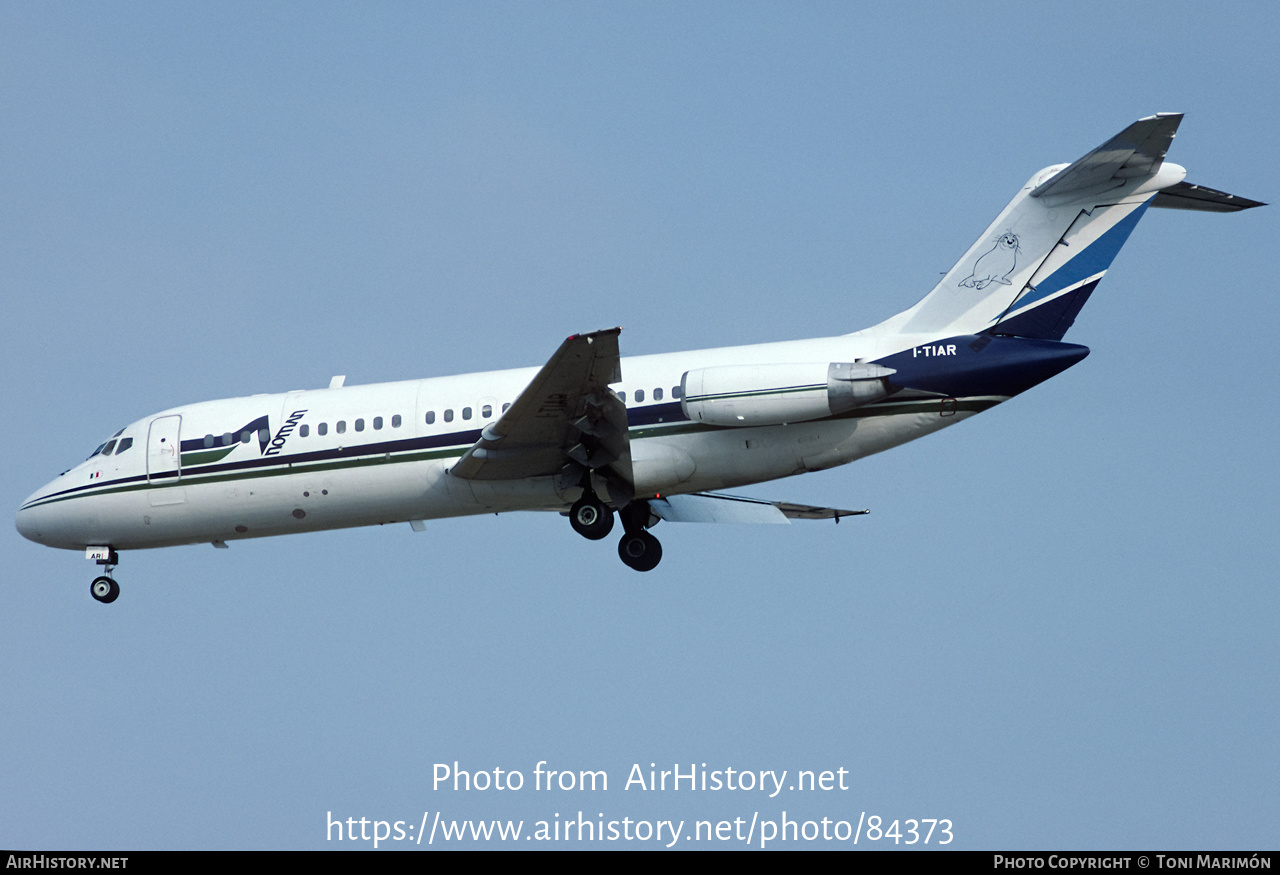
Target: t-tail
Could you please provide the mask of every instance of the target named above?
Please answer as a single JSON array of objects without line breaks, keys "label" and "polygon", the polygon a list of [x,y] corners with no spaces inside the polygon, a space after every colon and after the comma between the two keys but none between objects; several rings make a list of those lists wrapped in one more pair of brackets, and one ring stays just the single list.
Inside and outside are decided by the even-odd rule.
[{"label": "t-tail", "polygon": [[1187,183],[1184,168],[1164,160],[1183,115],[1169,112],[1141,119],[1072,164],[1051,166],[1035,174],[961,259],[921,302],[880,326],[906,334],[938,337],[987,334],[1060,341],[1148,206],[1230,213],[1264,204]]}]

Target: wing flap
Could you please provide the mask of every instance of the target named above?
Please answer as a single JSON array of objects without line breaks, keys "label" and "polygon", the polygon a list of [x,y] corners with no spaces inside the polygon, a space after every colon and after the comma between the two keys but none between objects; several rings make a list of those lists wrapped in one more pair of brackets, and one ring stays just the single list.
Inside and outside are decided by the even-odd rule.
[{"label": "wing flap", "polygon": [[848,510],[779,502],[715,493],[690,493],[651,499],[649,505],[652,511],[663,520],[674,522],[734,523],[739,524],[789,524],[791,519],[833,519],[837,521],[843,517],[869,513],[868,510]]},{"label": "wing flap", "polygon": [[774,502],[775,506],[790,519],[806,519],[810,520],[833,519],[838,523],[842,517],[870,514],[869,509],[849,510],[796,504],[785,502]]}]

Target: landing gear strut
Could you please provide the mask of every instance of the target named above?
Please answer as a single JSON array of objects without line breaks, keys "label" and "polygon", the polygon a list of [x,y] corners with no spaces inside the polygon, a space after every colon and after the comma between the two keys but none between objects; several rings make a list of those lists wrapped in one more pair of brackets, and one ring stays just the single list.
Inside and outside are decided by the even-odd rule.
[{"label": "landing gear strut", "polygon": [[117,582],[109,576],[119,560],[118,553],[112,549],[108,549],[107,554],[96,559],[97,564],[103,566],[104,575],[95,578],[91,584],[91,594],[93,598],[103,603],[112,603],[117,599],[120,593],[120,588]]},{"label": "landing gear strut", "polygon": [[577,533],[590,540],[598,540],[607,536],[613,528],[614,520],[612,511],[600,501],[593,491],[586,489],[582,496],[570,509],[569,516],[571,525]]}]

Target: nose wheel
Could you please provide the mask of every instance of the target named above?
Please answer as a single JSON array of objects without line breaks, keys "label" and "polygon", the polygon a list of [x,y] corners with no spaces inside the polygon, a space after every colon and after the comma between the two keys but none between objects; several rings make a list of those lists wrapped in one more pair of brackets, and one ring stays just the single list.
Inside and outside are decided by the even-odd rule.
[{"label": "nose wheel", "polygon": [[110,603],[115,601],[118,597],[120,592],[120,588],[117,582],[112,578],[105,576],[100,576],[93,581],[91,585],[91,593],[94,598],[100,602],[105,603]]}]

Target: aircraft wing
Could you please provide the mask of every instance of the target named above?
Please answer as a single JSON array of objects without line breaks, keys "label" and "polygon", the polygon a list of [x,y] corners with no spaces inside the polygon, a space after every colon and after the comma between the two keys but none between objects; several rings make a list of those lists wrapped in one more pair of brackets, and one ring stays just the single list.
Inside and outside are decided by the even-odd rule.
[{"label": "aircraft wing", "polygon": [[611,493],[618,492],[629,501],[633,488],[626,406],[608,386],[621,380],[618,338],[621,328],[568,337],[530,383],[498,420],[485,427],[479,439],[449,471],[455,477],[478,480],[503,480],[560,474],[564,488],[576,485],[589,469],[608,482]]},{"label": "aircraft wing", "polygon": [[1179,113],[1161,113],[1138,121],[1056,174],[1040,185],[1031,193],[1033,197],[1064,194],[1087,189],[1103,189],[1120,186],[1134,177],[1151,175],[1158,172],[1183,116]]},{"label": "aircraft wing", "polygon": [[758,524],[789,524],[791,519],[834,519],[837,523],[841,517],[866,514],[869,510],[848,510],[779,502],[715,493],[692,493],[651,499],[649,503],[651,510],[662,519],[674,522],[753,523]]}]

